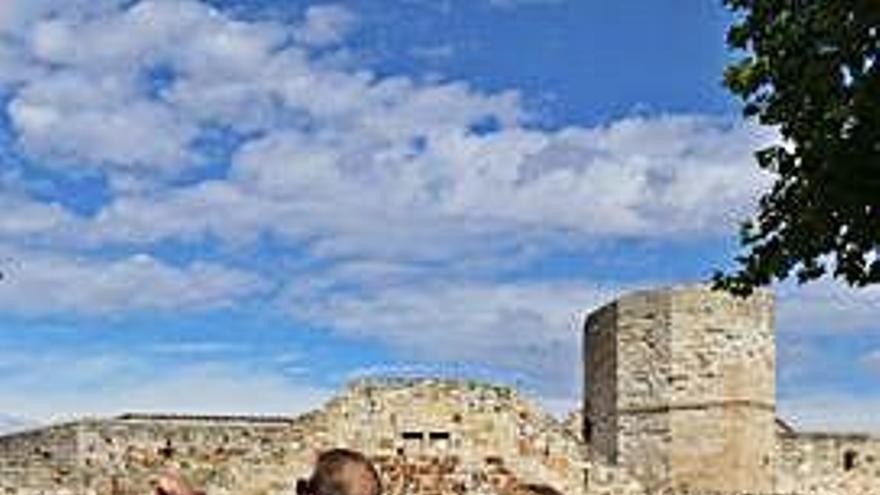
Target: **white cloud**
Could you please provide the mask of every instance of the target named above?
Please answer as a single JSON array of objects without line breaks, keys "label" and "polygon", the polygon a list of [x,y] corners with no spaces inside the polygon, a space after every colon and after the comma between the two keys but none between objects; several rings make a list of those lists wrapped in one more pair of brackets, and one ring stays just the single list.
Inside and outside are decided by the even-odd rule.
[{"label": "white cloud", "polygon": [[526,283],[514,284],[451,282],[415,286],[371,287],[360,293],[315,291],[313,286],[301,287],[293,285],[282,300],[285,307],[295,318],[330,328],[350,338],[377,340],[396,349],[409,358],[419,360],[478,363],[524,376],[541,388],[540,393],[558,396],[577,394],[581,375],[580,355],[581,343],[580,327],[587,312],[613,299],[621,288],[611,285],[564,283]]},{"label": "white cloud", "polygon": [[778,407],[780,417],[791,423],[796,430],[805,431],[832,432],[842,432],[846,433],[861,432],[880,433],[880,397],[860,394],[856,395],[830,391],[810,393],[805,395],[780,397]]},{"label": "white cloud", "polygon": [[353,256],[389,260],[456,258],[467,252],[474,259],[533,245],[552,249],[556,238],[583,243],[596,239],[621,237],[703,238],[732,230],[765,180],[752,170],[748,149],[756,143],[752,131],[697,117],[626,120],[601,129],[570,129],[553,134],[517,129],[482,137],[451,130],[438,135],[419,153],[389,125],[370,125],[349,135],[330,129],[317,135],[291,130],[274,132],[241,148],[234,161],[230,180],[210,182],[157,195],[120,197],[82,231],[94,242],[149,242],[168,238],[193,240],[210,233],[230,242],[247,243],[268,230],[290,243],[311,242],[312,254],[319,257]]},{"label": "white cloud", "polygon": [[[490,353],[503,329],[513,328],[508,365],[514,366],[534,348],[563,345],[548,337],[564,331],[567,344],[575,341],[563,316],[588,304],[595,292],[567,284],[497,284],[484,281],[518,262],[550,254],[560,246],[583,248],[596,240],[625,237],[693,239],[729,232],[767,181],[752,164],[751,150],[773,138],[748,126],[698,115],[633,117],[591,128],[574,126],[553,131],[532,127],[518,91],[485,93],[464,82],[378,76],[354,67],[323,64],[309,56],[310,44],[338,42],[352,26],[352,14],[339,6],[312,7],[300,27],[232,20],[200,3],[144,1],[130,8],[87,18],[62,16],[34,23],[29,33],[31,56],[65,69],[23,85],[10,107],[24,149],[40,156],[69,156],[104,168],[116,196],[93,217],[45,224],[65,246],[148,245],[165,240],[191,242],[217,238],[226,246],[245,247],[270,234],[285,245],[304,246],[311,261],[331,261],[335,272],[328,278],[301,269],[278,277],[297,276],[299,288],[291,288],[292,311],[315,323],[442,357],[471,360]],[[85,270],[58,271],[59,306],[119,311],[129,305],[170,308],[223,305],[255,292],[251,282],[200,268],[171,269],[154,261],[147,271],[129,259],[111,265],[128,279],[133,271],[156,287],[186,287],[194,277],[217,291],[182,291],[210,295],[150,300],[116,279],[90,291],[66,291]],[[232,153],[230,175],[180,187],[149,184],[148,174],[173,174],[199,162],[189,144],[205,123],[255,135]],[[157,98],[148,96],[139,77],[156,64],[166,64],[174,76]],[[430,341],[440,334],[457,355],[444,356]],[[310,298],[317,292],[331,294],[336,308]],[[564,368],[552,355],[546,363],[556,374]],[[300,39],[292,47],[282,43],[291,32]],[[440,275],[452,280],[446,285],[430,282]],[[424,328],[424,342],[411,329]],[[78,44],[63,43],[75,33]],[[457,308],[440,315],[436,308]],[[378,289],[366,297],[365,286]],[[90,120],[115,126],[88,125]]]},{"label": "white cloud", "polygon": [[202,414],[266,414],[291,416],[320,406],[333,392],[319,387],[291,381],[280,374],[271,371],[254,369],[230,363],[210,362],[156,369],[155,363],[128,354],[106,353],[99,356],[78,356],[68,353],[48,352],[40,355],[0,355],[0,367],[4,372],[4,379],[0,381],[0,411],[10,411],[31,421],[50,422],[85,416],[111,416],[126,412],[164,412]]},{"label": "white cloud", "polygon": [[0,3],[0,32],[14,36],[20,35],[30,26],[39,19],[53,16],[80,19],[113,13],[121,6],[128,2],[128,0],[66,0],[62,3],[55,0],[9,0]]},{"label": "white cloud", "polygon": [[[421,250],[435,250],[439,238],[456,254],[486,244],[490,253],[525,239],[550,238],[562,232],[585,240],[612,237],[695,237],[730,232],[766,181],[752,164],[751,149],[771,138],[751,128],[700,115],[629,118],[597,128],[572,127],[553,132],[528,127],[529,117],[516,91],[485,93],[459,81],[433,82],[401,77],[381,78],[356,68],[325,65],[310,58],[303,46],[284,46],[286,25],[236,21],[195,1],[163,2],[146,0],[122,11],[84,17],[58,17],[32,23],[30,49],[36,58],[65,68],[24,84],[8,107],[24,150],[57,166],[104,167],[118,197],[81,230],[91,242],[198,238],[206,232],[241,241],[270,231],[293,243],[317,239],[316,249],[330,256],[357,254],[425,258]],[[150,184],[150,175],[172,176],[201,162],[191,145],[206,124],[257,135],[236,152],[229,179],[172,190]],[[143,73],[158,64],[167,66],[173,76],[156,99],[143,86]],[[306,17],[321,26],[337,24],[317,19],[346,17],[344,7],[324,5],[310,8]],[[473,125],[489,122],[496,132],[485,135],[470,132]],[[63,42],[75,34],[78,43]]]},{"label": "white cloud", "polygon": [[59,232],[75,221],[71,215],[63,208],[56,204],[45,203],[32,200],[20,195],[6,192],[0,189],[0,209],[3,213],[0,217],[0,238],[10,241],[18,241],[43,236],[48,233]]},{"label": "white cloud", "polygon": [[59,166],[91,166],[131,168],[168,173],[194,164],[198,160],[190,148],[199,131],[199,116],[154,98],[144,87],[150,84],[150,70],[156,67],[168,67],[196,79],[229,79],[237,74],[252,72],[266,61],[267,53],[284,39],[284,29],[280,25],[243,23],[224,18],[207,6],[194,1],[168,2],[147,0],[136,4],[124,11],[102,11],[103,15],[58,17],[33,23],[29,32],[29,56],[57,69],[29,79],[9,105],[9,113],[25,150]]},{"label": "white cloud", "polygon": [[802,286],[787,284],[782,286],[777,290],[778,308],[778,326],[782,332],[844,332],[880,330],[880,286],[871,286],[857,289],[844,286],[842,282],[824,279]]},{"label": "white cloud", "polygon": [[314,5],[307,8],[304,21],[295,32],[295,38],[303,44],[313,46],[324,46],[337,44],[343,41],[348,34],[353,30],[357,23],[357,15],[345,6],[337,4],[325,4],[323,5]]},{"label": "white cloud", "polygon": [[22,91],[17,99],[10,104],[9,111],[13,123],[21,134],[20,143],[27,151],[57,164],[75,164],[83,162],[127,168],[180,168],[190,161],[186,148],[196,134],[195,127],[179,121],[167,108],[159,104],[133,100],[121,95],[116,102],[105,101],[103,105],[90,102],[83,104],[61,99],[78,97],[82,95],[65,94],[67,82],[73,92],[101,93],[101,99],[112,92],[115,81],[97,81],[89,79],[65,82],[59,78],[51,78],[42,82],[34,83]]},{"label": "white cloud", "polygon": [[129,311],[185,311],[213,309],[235,305],[266,290],[267,285],[261,278],[251,273],[197,261],[185,267],[171,267],[145,254],[112,260],[100,260],[32,251],[3,249],[2,256],[7,262],[3,272],[4,276],[0,289],[0,309],[7,312],[26,314],[51,314],[71,312],[83,314],[103,315]]},{"label": "white cloud", "polygon": [[28,429],[36,425],[33,421],[13,415],[0,413],[0,435]]}]

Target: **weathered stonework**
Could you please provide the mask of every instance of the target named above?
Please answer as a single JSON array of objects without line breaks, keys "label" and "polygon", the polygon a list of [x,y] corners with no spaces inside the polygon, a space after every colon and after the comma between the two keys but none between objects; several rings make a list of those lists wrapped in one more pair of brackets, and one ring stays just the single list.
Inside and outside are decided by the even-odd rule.
[{"label": "weathered stonework", "polygon": [[585,327],[587,391],[585,398],[585,413],[591,424],[593,445],[611,462],[627,466],[650,490],[670,486],[677,489],[736,491],[772,491],[774,474],[772,454],[775,441],[775,349],[772,319],[772,298],[764,292],[746,300],[707,290],[680,288],[660,291],[646,291],[628,295],[592,314]]},{"label": "weathered stonework", "polygon": [[781,492],[792,493],[829,494],[873,494],[880,493],[880,438],[871,437],[866,435],[811,433],[791,433],[779,436],[776,454],[778,461],[777,489]]},{"label": "weathered stonework", "polygon": [[316,453],[332,447],[349,447],[369,454],[380,468],[388,494],[507,493],[523,482],[546,483],[568,494],[598,493],[641,494],[640,486],[624,471],[592,461],[587,447],[560,422],[520,398],[512,389],[476,383],[427,379],[363,381],[354,384],[320,410],[297,418],[235,418],[128,415],[109,420],[84,421],[0,438],[0,494],[30,495],[45,494],[149,494],[150,480],[165,464],[175,463],[213,495],[289,493],[294,479],[307,475]]},{"label": "weathered stonework", "polygon": [[701,494],[880,495],[880,439],[862,435],[799,434],[775,418],[775,343],[771,295],[765,292],[742,301],[698,286],[632,293],[590,314],[584,330],[585,395],[583,408],[561,422],[538,409],[508,388],[472,382],[431,379],[390,379],[357,381],[319,410],[297,417],[209,417],[162,415],[126,415],[110,419],[84,420],[0,437],[0,495],[141,495],[149,493],[153,477],[166,465],[174,464],[212,495],[279,495],[291,493],[296,478],[307,475],[318,452],[335,447],[349,447],[368,454],[378,466],[388,495],[453,494],[520,495],[523,483],[545,483],[568,495]]},{"label": "weathered stonework", "polygon": [[650,492],[701,493],[874,494],[880,491],[880,439],[853,435],[798,434],[775,418],[775,337],[772,294],[760,291],[748,299],[738,299],[700,285],[631,293],[591,314],[585,326],[585,379],[584,416],[585,434],[594,450],[613,465],[625,466]]}]

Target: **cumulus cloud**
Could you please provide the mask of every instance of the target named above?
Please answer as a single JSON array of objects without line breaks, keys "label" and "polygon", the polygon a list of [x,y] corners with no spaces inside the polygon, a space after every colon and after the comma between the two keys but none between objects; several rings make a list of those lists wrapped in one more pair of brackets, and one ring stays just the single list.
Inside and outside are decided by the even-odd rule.
[{"label": "cumulus cloud", "polygon": [[36,237],[41,237],[54,232],[60,232],[76,221],[62,206],[32,200],[22,195],[0,189],[0,209],[3,213],[0,217],[0,238],[8,241],[29,239]]},{"label": "cumulus cloud", "polygon": [[259,276],[242,271],[202,262],[198,262],[182,267],[169,266],[148,255],[137,255],[116,259],[102,260],[40,252],[2,249],[2,257],[5,261],[3,282],[0,286],[0,309],[7,312],[25,314],[58,314],[71,313],[93,315],[103,315],[131,311],[190,311],[229,307],[266,290],[267,285]]},{"label": "cumulus cloud", "polygon": [[797,286],[790,284],[782,286],[777,290],[778,306],[778,324],[781,331],[788,332],[800,332],[825,333],[863,331],[880,329],[880,287],[871,286],[863,288],[849,288],[838,282],[824,279],[807,285]]},{"label": "cumulus cloud", "polygon": [[31,420],[14,415],[0,413],[0,435],[28,429],[32,427],[36,424]]},{"label": "cumulus cloud", "polygon": [[371,137],[375,132],[365,127],[363,134],[306,134],[296,131],[273,132],[242,147],[234,158],[230,180],[209,182],[159,195],[122,197],[106,207],[84,231],[94,242],[150,242],[165,239],[197,239],[209,233],[231,241],[247,241],[268,230],[290,243],[312,242],[312,254],[321,257],[357,256],[384,259],[433,259],[508,252],[539,238],[548,247],[561,238],[583,241],[620,237],[709,237],[732,229],[766,179],[751,171],[747,150],[757,140],[749,130],[698,117],[669,117],[655,120],[633,119],[599,129],[568,129],[555,135],[519,129],[484,137],[457,131],[439,135],[418,152],[405,139],[391,145],[390,136]]},{"label": "cumulus cloud", "polygon": [[[354,15],[336,4],[310,7],[303,27],[235,20],[197,1],[167,2],[145,0],[124,8],[104,9],[87,16],[62,13],[30,22],[23,49],[37,67],[61,67],[44,76],[24,81],[7,108],[22,150],[56,167],[96,167],[104,170],[116,196],[70,241],[96,243],[194,239],[209,233],[225,239],[252,240],[269,231],[293,244],[316,240],[316,253],[329,256],[366,255],[430,258],[440,239],[454,257],[479,245],[496,252],[526,240],[566,235],[580,238],[705,236],[729,231],[767,181],[752,165],[750,151],[774,136],[718,118],[693,116],[632,117],[595,128],[575,127],[548,131],[529,126],[529,114],[516,91],[487,93],[459,81],[421,81],[406,77],[379,77],[367,71],[324,64],[308,55],[308,42],[284,43],[290,33],[306,33],[315,41],[343,36]],[[222,128],[243,138],[232,154],[228,178],[173,188],[150,184],[151,177],[172,178],[205,162],[196,143],[210,129]],[[150,79],[157,68],[164,75],[158,83]]]},{"label": "cumulus cloud", "polygon": [[230,71],[248,71],[262,63],[268,51],[283,40],[283,28],[273,25],[251,25],[224,18],[208,7],[194,1],[176,2],[143,1],[123,10],[102,10],[102,15],[83,16],[63,15],[33,22],[26,31],[27,43],[23,46],[5,44],[7,51],[20,52],[37,61],[37,67],[53,67],[52,71],[34,72],[40,76],[27,80],[10,104],[8,110],[12,123],[20,135],[20,144],[26,152],[45,158],[49,164],[69,166],[104,166],[153,170],[173,170],[192,165],[197,160],[189,146],[198,135],[199,117],[166,104],[148,91],[152,69],[169,67],[193,77],[211,79],[231,76]]},{"label": "cumulus cloud", "polygon": [[536,385],[542,395],[553,397],[570,397],[578,394],[581,374],[580,355],[580,329],[587,312],[611,300],[622,288],[609,284],[543,283],[508,284],[474,283],[439,283],[420,287],[402,286],[379,288],[372,287],[362,293],[330,293],[317,291],[308,296],[313,289],[290,286],[285,307],[295,318],[319,325],[325,325],[350,338],[378,340],[398,350],[410,359],[477,363],[521,376]]},{"label": "cumulus cloud", "polygon": [[294,36],[301,43],[312,46],[326,46],[340,43],[351,31],[357,23],[357,17],[354,12],[342,5],[336,4],[313,5],[307,8],[304,21],[295,31]]},{"label": "cumulus cloud", "polygon": [[68,0],[61,2],[54,0],[14,0],[3,2],[0,6],[0,32],[13,36],[19,36],[30,27],[32,23],[41,19],[53,16],[80,19],[87,18],[93,16],[112,14],[125,4],[128,0]]},{"label": "cumulus cloud", "polygon": [[[0,381],[0,411],[13,411],[31,421],[50,422],[85,416],[110,416],[128,412],[165,412],[199,414],[255,414],[294,415],[320,406],[333,392],[319,387],[290,380],[272,371],[219,362],[207,362],[174,366],[170,368],[156,369],[155,364],[137,356],[112,352],[99,355],[74,355],[70,353],[49,352],[38,355],[0,355],[0,368],[4,373],[4,380]],[[57,373],[58,368],[66,370],[62,376]]]}]

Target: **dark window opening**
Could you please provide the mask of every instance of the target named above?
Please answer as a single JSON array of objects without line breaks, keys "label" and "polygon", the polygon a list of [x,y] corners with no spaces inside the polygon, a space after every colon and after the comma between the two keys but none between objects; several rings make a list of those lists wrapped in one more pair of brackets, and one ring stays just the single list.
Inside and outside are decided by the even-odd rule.
[{"label": "dark window opening", "polygon": [[450,437],[450,433],[448,432],[431,432],[428,437],[432,440],[448,440]]},{"label": "dark window opening", "polygon": [[856,463],[857,457],[857,453],[853,451],[845,451],[843,458],[843,468],[845,471],[849,471],[856,467]]},{"label": "dark window opening", "polygon": [[401,437],[405,440],[422,440],[424,437],[423,433],[419,432],[403,432]]}]

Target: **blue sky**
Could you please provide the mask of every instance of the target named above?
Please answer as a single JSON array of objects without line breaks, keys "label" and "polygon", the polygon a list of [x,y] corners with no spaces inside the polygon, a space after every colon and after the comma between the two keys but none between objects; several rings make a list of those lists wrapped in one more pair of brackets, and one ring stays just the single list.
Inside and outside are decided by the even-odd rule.
[{"label": "blue sky", "polygon": [[[405,0],[365,2],[142,0],[16,0],[0,5],[0,201],[6,213],[0,222],[0,414],[40,421],[132,410],[287,414],[314,407],[353,377],[387,373],[465,375],[517,385],[556,412],[575,407],[579,390],[577,325],[585,312],[630,289],[703,280],[736,252],[735,230],[770,181],[753,166],[750,151],[775,139],[773,132],[739,120],[737,105],[720,85],[728,13],[711,2],[527,0]],[[880,292],[855,292],[824,281],[807,287],[779,286],[780,411],[806,428],[876,429],[880,403],[875,384],[880,370]]]}]

